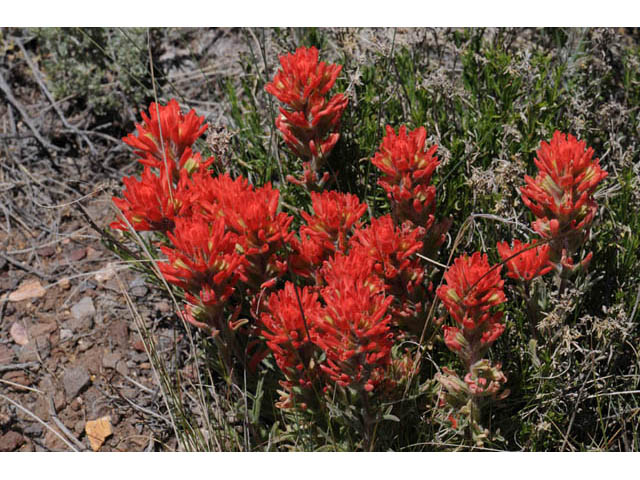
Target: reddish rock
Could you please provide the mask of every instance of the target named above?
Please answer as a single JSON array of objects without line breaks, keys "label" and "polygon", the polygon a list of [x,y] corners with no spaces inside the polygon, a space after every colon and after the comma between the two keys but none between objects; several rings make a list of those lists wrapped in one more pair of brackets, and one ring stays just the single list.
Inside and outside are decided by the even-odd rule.
[{"label": "reddish rock", "polygon": [[90,373],[95,375],[99,374],[101,369],[102,363],[102,350],[98,347],[93,347],[87,351],[82,358],[82,362],[88,369]]},{"label": "reddish rock", "polygon": [[69,451],[69,447],[55,434],[52,431],[48,430],[45,439],[45,446],[51,451]]},{"label": "reddish rock", "polygon": [[69,400],[74,398],[84,390],[89,384],[91,380],[89,372],[85,366],[82,365],[66,369],[63,377],[63,381],[66,397]]},{"label": "reddish rock", "polygon": [[119,347],[128,347],[129,336],[127,323],[123,320],[117,320],[110,325],[109,330],[110,338],[115,345]]},{"label": "reddish rock", "polygon": [[23,436],[17,432],[13,431],[10,431],[0,437],[0,452],[11,452],[16,450],[26,442]]},{"label": "reddish rock", "polygon": [[0,344],[0,364],[8,364],[12,362],[14,357],[14,352],[4,344]]},{"label": "reddish rock", "polygon": [[28,389],[20,387],[20,385],[28,387],[32,383],[23,371],[12,371],[4,374],[2,378],[6,381],[11,382],[17,385],[13,385],[9,386],[14,390],[19,391],[25,391]]},{"label": "reddish rock", "polygon": [[18,354],[20,362],[24,363],[31,362],[37,362],[41,360],[44,360],[49,357],[51,349],[51,344],[47,335],[34,338],[27,344],[22,347],[21,348]]},{"label": "reddish rock", "polygon": [[132,346],[136,351],[140,352],[144,352],[146,351],[145,348],[143,341],[141,339],[137,339],[132,345]]},{"label": "reddish rock", "polygon": [[31,338],[36,338],[44,335],[48,335],[56,331],[58,327],[56,322],[55,321],[51,322],[41,322],[37,323],[29,328],[28,330]]},{"label": "reddish rock", "polygon": [[56,253],[56,249],[53,245],[49,245],[38,249],[38,254],[41,256],[46,257],[50,257]]},{"label": "reddish rock", "polygon": [[85,257],[87,253],[86,248],[82,247],[82,248],[75,249],[71,251],[67,257],[69,261],[73,262],[77,262],[81,260]]}]

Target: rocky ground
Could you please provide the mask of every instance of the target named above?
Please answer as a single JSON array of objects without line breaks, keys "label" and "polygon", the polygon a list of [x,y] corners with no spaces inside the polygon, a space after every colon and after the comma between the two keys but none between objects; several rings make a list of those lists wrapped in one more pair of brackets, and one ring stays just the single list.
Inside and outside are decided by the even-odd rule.
[{"label": "rocky ground", "polygon": [[[101,244],[100,236],[89,222],[87,216],[101,229],[115,218],[109,198],[120,189],[121,176],[135,174],[136,164],[117,136],[117,129],[95,127],[91,112],[64,102],[54,102],[39,65],[39,42],[27,29],[5,29],[0,38],[0,158],[0,387],[0,451],[58,451],[65,450],[135,451],[176,449],[176,442],[162,413],[161,397],[147,356],[122,293],[126,289],[146,325],[153,330],[161,352],[169,355],[177,337],[173,307]],[[156,49],[164,66],[184,94],[197,93],[184,82],[194,70],[203,71],[205,81],[234,70],[235,57],[226,53],[244,48],[237,30],[210,30],[198,32],[178,30],[158,37]],[[217,104],[202,102],[201,113],[214,120],[221,115]],[[140,106],[129,105],[132,117]]]}]

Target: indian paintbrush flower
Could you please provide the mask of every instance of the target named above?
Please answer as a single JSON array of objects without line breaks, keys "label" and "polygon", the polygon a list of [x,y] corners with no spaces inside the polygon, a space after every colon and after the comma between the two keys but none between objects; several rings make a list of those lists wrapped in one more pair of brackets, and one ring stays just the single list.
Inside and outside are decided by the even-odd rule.
[{"label": "indian paintbrush flower", "polygon": [[341,116],[348,103],[347,97],[340,93],[328,98],[327,94],[334,84],[341,70],[342,66],[319,61],[319,53],[316,47],[307,48],[299,47],[295,53],[280,56],[281,67],[272,81],[264,89],[286,105],[280,108],[280,114],[276,119],[276,126],[281,132],[286,143],[295,155],[304,160],[304,178],[296,183],[305,183],[311,188],[316,188],[327,181],[326,173],[321,180],[318,173],[340,137],[338,132]]},{"label": "indian paintbrush flower", "polygon": [[514,240],[513,247],[509,247],[508,242],[498,242],[497,247],[499,255],[506,264],[507,270],[507,276],[515,280],[529,282],[535,278],[548,273],[553,269],[549,262],[549,244],[536,245],[536,241],[529,243],[523,243],[518,240]]},{"label": "indian paintbrush flower", "polygon": [[[597,186],[608,174],[600,168],[599,158],[593,159],[594,149],[586,147],[586,143],[578,140],[573,136],[556,131],[550,143],[542,142],[534,161],[539,170],[536,177],[525,176],[526,186],[521,187],[522,200],[537,218],[533,223],[533,229],[546,239],[550,239],[550,259],[559,271],[564,269],[571,271],[575,269],[571,257],[582,245],[587,237],[597,211],[597,205],[593,198]],[[585,267],[586,257],[580,264]]]}]

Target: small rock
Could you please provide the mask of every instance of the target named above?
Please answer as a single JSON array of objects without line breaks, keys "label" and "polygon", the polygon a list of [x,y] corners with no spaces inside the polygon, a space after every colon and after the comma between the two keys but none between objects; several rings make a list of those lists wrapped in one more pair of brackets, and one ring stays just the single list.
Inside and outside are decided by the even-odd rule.
[{"label": "small rock", "polygon": [[57,282],[60,288],[64,289],[62,290],[67,290],[69,289],[71,285],[70,280],[68,277],[63,277]]},{"label": "small rock", "polygon": [[144,362],[139,365],[140,369],[147,370],[151,369],[151,364],[148,362]]},{"label": "small rock", "polygon": [[73,333],[70,329],[64,328],[63,327],[60,331],[60,341],[64,341],[72,337],[73,337]]},{"label": "small rock", "polygon": [[11,417],[9,415],[2,413],[0,413],[0,429],[6,429],[9,425],[11,421]]},{"label": "small rock", "polygon": [[141,352],[146,352],[144,342],[140,339],[139,339],[135,341],[132,346],[136,351]]},{"label": "small rock", "polygon": [[109,328],[109,335],[112,340],[116,346],[121,347],[127,347],[129,339],[128,327],[126,322],[122,320],[119,320],[112,323]]},{"label": "small rock", "polygon": [[26,345],[23,346],[18,353],[19,360],[23,363],[32,362],[36,362],[48,358],[51,352],[51,344],[47,336],[40,336],[34,339]]},{"label": "small rock", "polygon": [[22,386],[26,387],[30,386],[31,382],[23,371],[12,371],[7,373],[1,378],[6,381],[11,382],[16,385],[11,385],[11,389],[18,391],[24,391],[28,389],[20,387]]},{"label": "small rock", "polygon": [[94,249],[93,247],[89,246],[86,250],[86,255],[88,260],[94,260],[98,259],[101,255],[102,251]]},{"label": "small rock", "polygon": [[143,362],[148,361],[148,355],[143,351],[139,353],[137,352],[130,352],[130,357],[134,362],[139,363]]},{"label": "small rock", "polygon": [[48,430],[44,440],[45,446],[51,451],[67,451],[70,449],[63,440],[57,435],[52,432],[53,431]]},{"label": "small rock", "polygon": [[9,333],[16,344],[23,346],[30,342],[26,330],[21,322],[17,321],[12,324]]},{"label": "small rock", "polygon": [[97,314],[91,297],[85,296],[71,308],[72,320],[66,322],[72,330],[77,331],[85,329],[90,330],[93,326],[93,317]]},{"label": "small rock", "polygon": [[60,390],[55,392],[54,397],[54,406],[57,412],[62,410],[66,405],[66,401],[65,396],[63,391]]},{"label": "small rock", "polygon": [[115,411],[110,414],[111,422],[112,426],[116,426],[119,424],[120,420],[121,419],[119,414]]},{"label": "small rock", "polygon": [[85,258],[87,251],[86,253],[86,248],[82,247],[74,250],[70,252],[68,256],[68,260],[71,262],[77,262]]},{"label": "small rock", "polygon": [[78,348],[80,352],[83,352],[91,348],[94,344],[94,342],[86,338],[78,341]]},{"label": "small rock", "polygon": [[6,346],[2,344],[0,344],[0,364],[6,364],[11,363],[12,359],[13,361],[14,354],[12,350]]},{"label": "small rock", "polygon": [[90,441],[91,447],[94,451],[98,451],[104,443],[104,442],[113,432],[109,416],[105,416],[95,420],[86,422],[85,431]]},{"label": "small rock", "polygon": [[86,352],[82,358],[82,362],[87,368],[92,375],[97,375],[101,372],[102,366],[102,362],[103,352],[100,347],[94,347]]},{"label": "small rock", "polygon": [[143,276],[139,275],[138,275],[129,283],[129,287],[132,288],[139,286],[144,286],[145,284],[145,280]]},{"label": "small rock", "polygon": [[53,245],[49,245],[38,249],[38,254],[41,256],[46,257],[50,257],[56,253],[56,249]]},{"label": "small rock", "polygon": [[129,284],[130,289],[129,291],[131,295],[137,297],[141,297],[146,295],[149,289],[145,285],[145,280],[143,276],[136,276]]},{"label": "small rock", "polygon": [[104,354],[102,359],[102,363],[103,367],[111,369],[115,369],[118,362],[121,358],[121,355],[118,353],[113,353],[109,352]]},{"label": "small rock", "polygon": [[10,431],[0,437],[0,452],[11,452],[16,450],[26,442],[23,436],[17,432],[13,431]]},{"label": "small rock", "polygon": [[29,299],[39,298],[45,295],[46,291],[42,286],[40,282],[36,279],[37,280],[31,280],[24,282],[20,285],[18,289],[13,292],[8,296],[8,300],[12,302],[18,302]]},{"label": "small rock", "polygon": [[129,368],[126,363],[122,360],[118,361],[115,368],[118,373],[124,376],[128,376],[129,374]]},{"label": "small rock", "polygon": [[82,407],[83,402],[81,397],[77,397],[69,404],[71,409],[74,411],[79,411]]},{"label": "small rock", "polygon": [[82,420],[78,420],[74,425],[73,429],[76,434],[76,435],[80,435],[84,429],[85,425],[85,422]]},{"label": "small rock", "polygon": [[86,367],[82,366],[76,366],[78,367],[69,368],[64,372],[63,383],[67,399],[71,399],[77,397],[80,392],[90,384],[90,375]]},{"label": "small rock", "polygon": [[161,301],[160,301],[156,304],[156,308],[159,313],[168,313],[172,311],[171,305],[168,301],[164,300]]},{"label": "small rock", "polygon": [[29,328],[29,334],[32,338],[36,338],[45,335],[47,335],[54,332],[58,327],[55,321],[53,322],[42,322],[35,325]]},{"label": "small rock", "polygon": [[140,391],[135,388],[130,386],[125,386],[120,390],[120,394],[127,398],[131,399],[135,399],[138,395]]},{"label": "small rock", "polygon": [[94,278],[99,282],[105,282],[111,280],[114,276],[116,272],[115,267],[115,263],[109,262],[106,266],[95,274]]},{"label": "small rock", "polygon": [[148,288],[145,286],[137,286],[130,289],[130,294],[135,297],[145,297],[148,292]]},{"label": "small rock", "polygon": [[24,429],[24,433],[31,437],[38,437],[42,435],[44,430],[43,429],[42,425],[38,423],[32,423]]}]

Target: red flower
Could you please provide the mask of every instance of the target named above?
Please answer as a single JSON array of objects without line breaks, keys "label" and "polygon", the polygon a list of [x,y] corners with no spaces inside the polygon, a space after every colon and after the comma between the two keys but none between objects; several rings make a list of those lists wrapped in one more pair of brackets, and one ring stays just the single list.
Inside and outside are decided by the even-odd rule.
[{"label": "red flower", "polygon": [[388,309],[393,298],[385,295],[383,289],[378,289],[370,277],[361,274],[362,265],[351,263],[352,268],[359,273],[352,273],[345,268],[329,269],[324,277],[327,285],[321,292],[326,305],[323,315],[322,334],[318,339],[318,345],[326,352],[326,362],[320,366],[331,380],[342,386],[351,386],[370,391],[385,380],[385,373],[391,361],[392,334],[389,325],[391,318]]},{"label": "red flower", "polygon": [[149,117],[144,111],[140,111],[143,119],[143,124],[136,124],[138,135],[131,134],[123,138],[124,142],[134,148],[137,155],[141,157],[141,163],[151,167],[164,169],[165,161],[171,165],[170,170],[177,176],[175,171],[177,163],[182,169],[185,165],[195,169],[192,165],[200,163],[213,163],[213,157],[203,162],[198,154],[190,154],[183,158],[185,151],[193,145],[198,137],[206,130],[207,126],[204,122],[204,117],[198,117],[193,109],[186,115],[181,113],[179,105],[173,98],[165,107],[152,102],[149,108]]},{"label": "red flower", "polygon": [[276,119],[276,126],[281,132],[287,145],[299,157],[305,160],[310,160],[310,164],[301,181],[311,186],[327,178],[320,180],[317,174],[325,159],[334,147],[339,138],[338,130],[341,116],[348,103],[347,98],[342,94],[338,94],[329,99],[326,96],[333,85],[342,67],[337,65],[318,62],[318,50],[314,47],[309,48],[299,47],[294,54],[288,54],[280,57],[281,68],[275,76],[273,82],[266,85],[265,90],[286,104],[286,108],[280,108],[280,114]]},{"label": "red flower", "polygon": [[547,244],[531,248],[537,242],[526,243],[522,243],[518,240],[514,240],[512,249],[507,242],[498,242],[497,247],[498,253],[506,264],[508,271],[507,276],[514,279],[528,282],[537,277],[544,275],[553,269],[549,262],[549,245]]},{"label": "red flower", "polygon": [[434,155],[437,149],[437,144],[427,150],[425,146],[426,136],[426,129],[422,126],[408,133],[405,126],[401,126],[397,136],[392,126],[386,126],[386,135],[383,139],[379,150],[371,160],[384,174],[378,183],[383,187],[392,203],[398,224],[410,219],[416,226],[424,227],[428,230],[434,222],[435,202],[435,187],[430,184],[432,175],[439,164],[438,159]]},{"label": "red flower", "polygon": [[[152,173],[149,167],[145,167],[140,180],[133,177],[124,177],[123,182],[125,186],[123,193],[124,199],[113,197],[113,202],[136,231],[155,231],[166,232],[173,229],[175,217],[184,206],[171,192],[169,182],[165,174],[158,176]],[[112,229],[128,230],[127,222],[119,220],[110,224]]]},{"label": "red flower", "polygon": [[487,256],[476,252],[471,257],[464,255],[455,259],[454,263],[444,275],[445,284],[438,288],[437,294],[450,314],[455,320],[460,328],[456,327],[445,327],[445,341],[448,347],[455,351],[459,351],[468,366],[479,359],[482,355],[504,330],[504,326],[501,322],[502,312],[493,313],[489,310],[506,300],[503,288],[504,282],[500,277],[501,266],[492,268],[488,263]]},{"label": "red flower", "polygon": [[[575,137],[556,131],[550,143],[542,142],[534,162],[540,171],[535,178],[525,176],[526,186],[521,188],[523,202],[527,205],[538,219],[533,225],[535,230],[546,239],[558,235],[568,235],[567,241],[571,254],[583,243],[598,208],[593,198],[598,183],[608,175],[600,168],[599,159],[593,159],[594,150],[586,147],[585,141],[578,141]],[[559,223],[554,225],[550,224],[555,220]]]},{"label": "red flower", "polygon": [[173,247],[162,246],[161,250],[168,258],[168,263],[159,263],[159,268],[167,281],[182,288],[193,295],[198,296],[204,305],[215,305],[226,301],[231,295],[238,280],[244,280],[245,259],[236,250],[237,237],[233,233],[225,231],[225,224],[223,218],[210,222],[200,215],[187,218],[178,218],[173,232],[167,233]]},{"label": "red flower", "polygon": [[291,238],[290,242],[293,252],[290,257],[289,262],[292,273],[305,277],[312,277],[320,267],[329,254],[323,243],[316,238],[302,233],[299,240],[295,237]]},{"label": "red flower", "polygon": [[271,183],[260,188],[235,192],[233,197],[229,195],[222,196],[220,204],[228,228],[238,235],[239,246],[248,260],[247,273],[248,278],[247,285],[255,292],[270,285],[287,271],[286,262],[279,251],[289,242],[293,235],[289,230],[293,217],[283,212],[278,212],[279,198],[279,191],[272,188]]},{"label": "red flower", "polygon": [[367,205],[359,200],[357,196],[333,191],[327,191],[320,193],[312,192],[311,196],[314,215],[310,215],[305,212],[300,212],[307,225],[300,228],[300,233],[314,237],[324,245],[327,250],[332,251],[339,250],[344,251],[347,244],[347,237],[367,209]]},{"label": "red flower", "polygon": [[319,163],[319,159],[328,157],[338,140],[340,135],[336,131],[339,127],[341,116],[348,103],[348,99],[341,94],[337,94],[328,102],[322,97],[315,96],[309,99],[309,106],[306,110],[290,112],[283,108],[279,108],[281,115],[276,118],[276,127],[280,130],[287,145],[299,158],[316,160],[311,165]]},{"label": "red flower", "polygon": [[296,50],[295,54],[288,54],[280,57],[281,68],[275,76],[273,82],[266,85],[265,90],[275,96],[294,110],[305,110],[308,99],[313,95],[324,95],[330,90],[341,70],[341,65],[328,64],[319,61],[319,53],[316,47],[307,48],[301,47]]},{"label": "red flower", "polygon": [[337,252],[324,263],[320,271],[322,277],[320,283],[324,283],[339,289],[348,289],[353,282],[366,286],[373,292],[379,293],[385,291],[387,287],[382,279],[378,276],[374,270],[374,260],[361,249],[353,249],[347,254]]},{"label": "red flower", "polygon": [[412,291],[414,287],[422,282],[424,272],[417,257],[411,257],[421,249],[420,231],[406,224],[399,228],[395,227],[390,216],[386,215],[379,218],[372,218],[370,226],[356,231],[351,243],[353,249],[362,249],[374,262],[374,271],[388,282],[397,279],[401,282],[400,288],[405,291]]},{"label": "red flower", "polygon": [[296,293],[296,288],[291,282],[287,282],[283,290],[271,294],[267,303],[266,311],[261,315],[262,333],[267,341],[267,345],[274,355],[277,365],[283,372],[287,380],[304,387],[310,387],[318,372],[314,368],[314,358],[318,348],[316,344],[319,338],[318,323],[323,310],[318,298],[318,294],[308,287],[300,288]]},{"label": "red flower", "polygon": [[212,177],[209,171],[203,170],[199,170],[192,175],[186,186],[184,194],[194,210],[202,213],[212,220],[225,216],[224,211],[231,211],[235,208],[248,192],[252,192],[253,188],[244,177],[240,176],[233,180],[228,173]]}]

